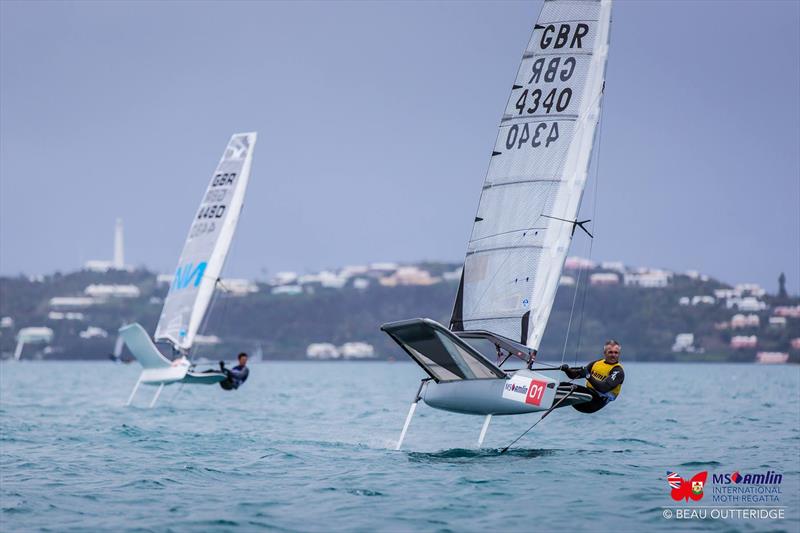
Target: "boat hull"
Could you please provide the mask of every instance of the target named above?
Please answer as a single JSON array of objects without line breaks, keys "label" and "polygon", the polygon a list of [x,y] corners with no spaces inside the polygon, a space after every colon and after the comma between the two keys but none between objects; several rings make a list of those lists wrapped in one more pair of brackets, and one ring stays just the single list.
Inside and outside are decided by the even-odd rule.
[{"label": "boat hull", "polygon": [[[512,415],[544,411],[553,406],[559,382],[540,373],[524,370],[519,370],[507,379],[493,379],[465,380],[437,383],[430,381],[421,393],[421,397],[426,404],[434,408],[457,413],[479,415]],[[544,387],[540,393],[531,395],[534,390],[538,391],[538,387]],[[569,404],[565,402],[560,405]]]}]

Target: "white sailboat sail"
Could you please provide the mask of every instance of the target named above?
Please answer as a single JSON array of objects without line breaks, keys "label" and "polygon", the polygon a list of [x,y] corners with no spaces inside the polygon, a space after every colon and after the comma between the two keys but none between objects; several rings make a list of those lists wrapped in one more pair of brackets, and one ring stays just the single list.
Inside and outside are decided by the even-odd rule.
[{"label": "white sailboat sail", "polygon": [[242,208],[252,162],[257,133],[239,133],[232,136],[204,194],[202,201],[193,221],[176,269],[174,279],[167,295],[154,337],[156,341],[167,340],[180,350],[187,351],[192,345],[207,309],[230,246]]},{"label": "white sailboat sail", "polygon": [[550,314],[562,268],[573,233],[586,179],[602,97],[609,36],[611,9],[611,0],[552,0],[545,2],[522,61],[502,119],[467,250],[462,281],[451,323],[452,330],[487,330],[520,342],[537,351]]}]

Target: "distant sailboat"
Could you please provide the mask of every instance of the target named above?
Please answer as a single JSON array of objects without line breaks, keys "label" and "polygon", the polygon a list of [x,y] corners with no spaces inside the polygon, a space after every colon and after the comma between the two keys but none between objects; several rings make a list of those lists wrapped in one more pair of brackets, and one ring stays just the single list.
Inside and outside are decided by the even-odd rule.
[{"label": "distant sailboat", "polygon": [[[590,400],[589,395],[576,392],[572,385],[540,372],[557,368],[532,368],[552,307],[569,245],[576,229],[588,231],[577,216],[586,180],[603,93],[611,14],[611,0],[546,0],[523,58],[504,113],[479,202],[449,329],[429,319],[415,319],[385,324],[380,328],[392,337],[426,373],[407,416],[397,447],[401,446],[419,399],[432,407],[464,414],[486,415],[479,439],[481,446],[492,416],[545,411]],[[512,356],[524,358],[527,368],[507,372],[500,367]],[[488,342],[499,359],[494,364],[475,347]]]},{"label": "distant sailboat", "polygon": [[212,370],[197,373],[187,357],[207,311],[234,235],[242,207],[250,174],[257,133],[240,133],[232,136],[206,190],[197,213],[194,218],[156,328],[154,340],[169,342],[179,356],[172,361],[161,354],[143,327],[135,323],[120,328],[120,335],[131,352],[144,368],[128,400],[127,406],[132,402],[140,384],[157,385],[158,389],[150,403],[151,408],[155,404],[164,386],[173,383],[202,384],[215,384],[227,379],[224,373]]}]

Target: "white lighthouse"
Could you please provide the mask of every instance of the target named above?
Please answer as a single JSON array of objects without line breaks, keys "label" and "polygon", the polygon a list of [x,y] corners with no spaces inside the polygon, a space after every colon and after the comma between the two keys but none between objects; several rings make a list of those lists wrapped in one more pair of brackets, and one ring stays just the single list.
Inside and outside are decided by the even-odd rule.
[{"label": "white lighthouse", "polygon": [[110,270],[130,270],[129,266],[125,266],[124,249],[123,222],[121,218],[117,218],[115,223],[114,240],[114,247],[113,258],[111,261],[107,260],[88,260],[83,267],[87,270],[98,272],[106,272]]}]

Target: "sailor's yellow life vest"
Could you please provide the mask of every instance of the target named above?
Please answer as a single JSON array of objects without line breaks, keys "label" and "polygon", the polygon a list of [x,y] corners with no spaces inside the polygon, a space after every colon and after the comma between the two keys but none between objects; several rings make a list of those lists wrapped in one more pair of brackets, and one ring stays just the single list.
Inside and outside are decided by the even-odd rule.
[{"label": "sailor's yellow life vest", "polygon": [[[623,368],[619,363],[611,365],[605,362],[603,358],[594,362],[591,367],[591,375],[596,379],[601,381],[608,377],[613,369],[617,367]],[[620,384],[606,394],[612,394],[616,398],[620,393],[622,384]],[[594,389],[594,388],[587,378],[586,386],[589,388]]]}]

